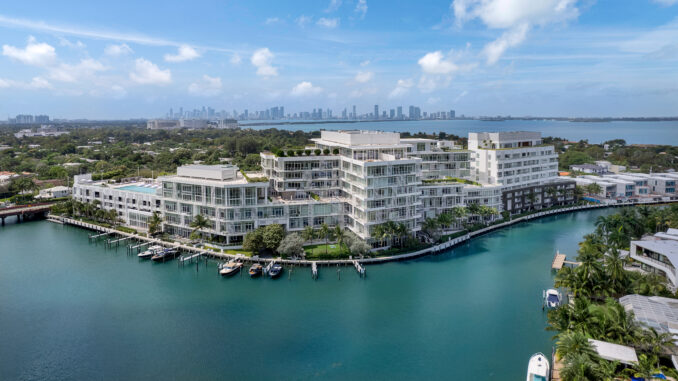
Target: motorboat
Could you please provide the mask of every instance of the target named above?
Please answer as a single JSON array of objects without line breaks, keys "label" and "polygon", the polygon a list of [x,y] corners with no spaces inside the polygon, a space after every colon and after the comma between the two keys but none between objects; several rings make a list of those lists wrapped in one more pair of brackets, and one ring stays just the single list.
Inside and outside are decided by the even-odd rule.
[{"label": "motorboat", "polygon": [[560,293],[558,290],[554,289],[548,289],[543,292],[544,301],[544,305],[548,308],[555,308],[559,306],[561,302],[562,298]]},{"label": "motorboat", "polygon": [[526,380],[529,381],[549,381],[550,377],[550,368],[549,363],[544,354],[540,353],[536,353],[532,355],[528,363],[527,377]]},{"label": "motorboat", "polygon": [[269,276],[272,278],[276,278],[280,276],[283,270],[283,269],[282,265],[275,263],[271,266],[271,267],[269,271]]},{"label": "motorboat", "polygon": [[262,273],[263,267],[262,265],[258,263],[254,263],[250,268],[248,272],[250,277],[256,277],[261,275]]},{"label": "motorboat", "polygon": [[146,250],[138,254],[138,257],[141,258],[145,259],[153,257],[155,255],[164,249],[162,246],[158,245],[155,245],[151,246]]},{"label": "motorboat", "polygon": [[220,274],[223,276],[229,276],[233,275],[239,271],[243,265],[243,263],[241,262],[233,261],[229,261],[229,262],[225,264],[221,267]]},{"label": "motorboat", "polygon": [[166,260],[175,258],[179,253],[179,251],[175,248],[166,248],[152,256],[150,260],[156,261],[160,261],[164,262]]}]

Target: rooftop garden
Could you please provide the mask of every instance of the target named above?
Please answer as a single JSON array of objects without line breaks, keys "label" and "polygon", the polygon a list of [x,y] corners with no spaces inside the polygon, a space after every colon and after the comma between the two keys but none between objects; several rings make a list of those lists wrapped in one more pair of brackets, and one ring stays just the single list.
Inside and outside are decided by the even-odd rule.
[{"label": "rooftop garden", "polygon": [[451,177],[447,177],[443,179],[426,179],[421,181],[425,184],[437,184],[444,183],[442,184],[449,183],[459,183],[471,185],[482,186],[480,183],[470,180],[458,178]]}]

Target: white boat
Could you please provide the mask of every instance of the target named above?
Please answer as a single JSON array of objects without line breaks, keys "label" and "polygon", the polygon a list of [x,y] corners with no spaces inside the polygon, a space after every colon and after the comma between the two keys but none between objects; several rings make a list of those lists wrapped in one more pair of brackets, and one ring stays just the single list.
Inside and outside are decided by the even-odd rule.
[{"label": "white boat", "polygon": [[558,290],[554,289],[548,289],[543,292],[544,302],[544,306],[548,307],[549,308],[555,308],[559,306],[561,302],[562,298],[560,293]]},{"label": "white boat", "polygon": [[228,276],[232,275],[236,273],[240,270],[244,263],[240,262],[234,261],[230,261],[221,267],[220,274],[223,276]]},{"label": "white boat", "polygon": [[543,353],[537,353],[532,355],[528,363],[527,377],[526,380],[529,381],[549,381],[550,377],[550,368],[549,363]]},{"label": "white boat", "polygon": [[152,257],[163,250],[163,247],[158,245],[153,245],[155,246],[150,246],[147,250],[140,253],[138,255],[139,258],[150,258]]}]

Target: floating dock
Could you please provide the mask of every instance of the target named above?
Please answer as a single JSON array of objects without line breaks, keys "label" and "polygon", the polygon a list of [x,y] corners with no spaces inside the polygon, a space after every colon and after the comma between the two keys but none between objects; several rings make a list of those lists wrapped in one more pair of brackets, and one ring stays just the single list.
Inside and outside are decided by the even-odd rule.
[{"label": "floating dock", "polygon": [[318,279],[318,271],[317,264],[314,260],[311,265],[312,279]]}]

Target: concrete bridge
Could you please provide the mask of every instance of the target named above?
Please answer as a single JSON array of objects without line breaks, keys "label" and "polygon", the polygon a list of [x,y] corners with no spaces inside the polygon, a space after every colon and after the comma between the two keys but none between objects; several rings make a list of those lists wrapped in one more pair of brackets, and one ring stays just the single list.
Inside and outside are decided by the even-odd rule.
[{"label": "concrete bridge", "polygon": [[50,210],[53,203],[38,203],[36,204],[24,205],[5,208],[0,209],[0,215],[1,225],[5,226],[5,218],[13,216],[17,216],[18,222],[24,221],[37,218],[43,218],[47,215]]}]

